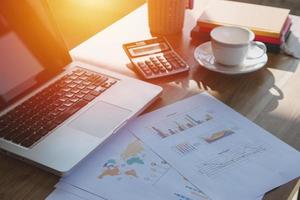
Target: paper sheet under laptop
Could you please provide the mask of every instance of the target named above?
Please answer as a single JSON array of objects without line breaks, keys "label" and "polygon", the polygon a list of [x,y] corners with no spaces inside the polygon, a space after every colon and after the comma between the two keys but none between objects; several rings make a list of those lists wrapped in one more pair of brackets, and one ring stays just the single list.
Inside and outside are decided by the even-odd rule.
[{"label": "paper sheet under laptop", "polygon": [[300,153],[258,126],[248,120],[225,105],[207,94],[206,93],[197,95],[161,109],[145,115],[136,120],[127,128],[139,138],[154,151],[170,164],[192,183],[208,195],[211,199],[220,200],[248,200],[259,199],[266,192],[291,180],[300,176]]},{"label": "paper sheet under laptop", "polygon": [[[300,175],[300,154],[296,151],[207,94],[200,94],[151,113],[141,117],[127,127],[145,142],[140,141],[127,130],[122,130],[104,146],[93,153],[67,177],[63,178],[56,186],[56,190],[46,200],[65,200],[72,198],[80,200],[91,199],[95,200],[112,199],[167,199],[178,200],[183,199],[187,200],[224,199],[238,200],[242,199],[261,200],[264,193]],[[150,145],[157,155],[148,148],[146,144]],[[210,198],[204,194],[204,191],[210,194]]]},{"label": "paper sheet under laptop", "polygon": [[[173,168],[166,162],[153,152],[132,134],[125,130],[121,130],[117,135],[107,142],[104,146],[93,153],[78,166],[69,176],[62,178],[60,182],[56,186],[57,190],[46,200],[55,200],[60,195],[60,200],[64,200],[65,196],[74,195],[83,199],[88,199],[99,200],[103,199],[116,200],[122,199],[139,200],[154,200],[178,200],[182,199],[189,200],[211,200],[204,194],[191,184]],[[71,194],[65,194],[66,192]]]}]

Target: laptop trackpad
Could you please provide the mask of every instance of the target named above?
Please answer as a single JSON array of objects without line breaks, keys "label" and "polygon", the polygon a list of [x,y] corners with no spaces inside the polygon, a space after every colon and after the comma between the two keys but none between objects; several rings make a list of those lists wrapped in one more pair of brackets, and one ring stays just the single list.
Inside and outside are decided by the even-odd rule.
[{"label": "laptop trackpad", "polygon": [[71,127],[92,135],[101,138],[106,135],[117,127],[120,123],[126,119],[127,119],[131,112],[132,111],[101,101],[98,102],[83,113],[77,118],[70,122],[69,126]]}]

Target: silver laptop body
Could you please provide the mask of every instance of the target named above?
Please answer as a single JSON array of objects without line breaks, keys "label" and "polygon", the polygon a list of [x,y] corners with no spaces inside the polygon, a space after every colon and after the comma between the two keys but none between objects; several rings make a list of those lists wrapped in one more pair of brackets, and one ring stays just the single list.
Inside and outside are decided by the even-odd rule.
[{"label": "silver laptop body", "polygon": [[[72,61],[64,44],[49,14],[47,5],[39,1],[19,1],[14,0],[1,2],[0,13],[0,149],[4,152],[39,166],[59,175],[66,174],[87,155],[104,142],[131,119],[137,115],[156,99],[162,91],[160,87],[99,68],[88,64]],[[63,95],[70,94],[64,99],[59,100],[67,100],[60,111],[55,105],[51,111],[51,117],[57,110],[59,114],[52,119],[61,120],[54,128],[32,143],[28,144],[28,140],[32,137],[30,132],[36,133],[35,129],[31,129],[31,125],[22,126],[23,121],[32,121],[32,125],[44,126],[48,121],[40,121],[44,116],[39,114],[37,120],[34,113],[28,116],[24,115],[24,119],[22,122],[21,114],[17,115],[13,112],[17,109],[28,112],[22,105],[40,94],[54,85],[65,81],[68,82],[67,89]],[[70,102],[73,106],[83,98],[88,99],[82,107],[65,119],[57,116],[64,116],[65,108]],[[104,77],[114,84],[104,83],[99,87],[84,81],[87,74],[100,79]],[[80,95],[84,91],[79,89],[79,84],[101,94],[90,97],[89,93],[84,96]],[[45,100],[41,99],[37,112],[53,105],[51,104],[40,105]],[[75,84],[69,83],[72,77]],[[45,111],[45,120],[49,113]],[[19,120],[15,120],[9,116],[14,116]],[[53,95],[58,91],[51,90]],[[67,98],[73,94],[72,100]],[[102,85],[106,89],[101,91]],[[77,77],[73,77],[74,74],[82,77]],[[21,128],[26,127],[26,132]],[[24,132],[29,135],[25,137]],[[111,57],[106,59],[115,59]]]}]

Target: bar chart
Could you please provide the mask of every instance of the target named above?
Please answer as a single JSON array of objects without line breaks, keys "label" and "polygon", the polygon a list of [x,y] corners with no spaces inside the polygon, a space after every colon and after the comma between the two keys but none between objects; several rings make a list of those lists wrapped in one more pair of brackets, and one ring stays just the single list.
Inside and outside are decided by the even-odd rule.
[{"label": "bar chart", "polygon": [[188,154],[192,152],[197,150],[197,147],[192,144],[191,144],[188,142],[183,142],[185,143],[176,144],[178,145],[174,146],[174,150],[180,155],[183,156]]},{"label": "bar chart", "polygon": [[207,113],[203,115],[203,111],[198,113],[197,109],[195,110],[190,112],[178,114],[168,118],[169,119],[154,124],[150,127],[153,133],[157,134],[159,137],[164,138],[183,132],[187,130],[201,125],[213,119],[213,117],[211,114]]}]

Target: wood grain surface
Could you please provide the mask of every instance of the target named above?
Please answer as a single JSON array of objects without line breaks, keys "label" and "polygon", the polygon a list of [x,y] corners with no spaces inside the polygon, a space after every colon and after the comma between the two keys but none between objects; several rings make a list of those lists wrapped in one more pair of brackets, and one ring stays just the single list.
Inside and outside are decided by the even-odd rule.
[{"label": "wood grain surface", "polygon": [[[195,18],[191,15],[187,14],[185,27],[183,33],[179,35],[169,36],[167,38],[173,47],[191,67],[190,72],[166,79],[152,82],[161,85],[164,89],[162,96],[144,112],[148,112],[201,92],[206,91],[234,109],[285,142],[300,151],[300,67],[299,60],[282,54],[268,54],[269,60],[266,66],[262,69],[256,72],[248,74],[232,76],[224,75],[209,71],[201,67],[193,57],[194,48],[210,38],[204,36],[195,41],[190,41],[189,32],[195,24]],[[55,176],[36,167],[32,166],[3,154],[0,154],[0,200],[7,200],[31,199],[36,200],[43,199],[52,191],[54,186],[58,181],[60,177]],[[270,200],[290,200],[290,194],[295,191],[298,180],[294,180],[268,193],[264,198]]]}]

